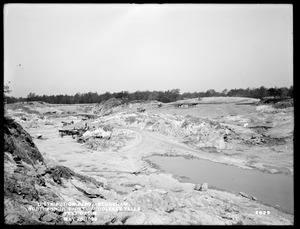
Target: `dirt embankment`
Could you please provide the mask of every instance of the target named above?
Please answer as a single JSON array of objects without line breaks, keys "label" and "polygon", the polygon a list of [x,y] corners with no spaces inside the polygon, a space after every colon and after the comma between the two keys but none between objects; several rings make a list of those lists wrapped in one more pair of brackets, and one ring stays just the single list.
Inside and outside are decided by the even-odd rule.
[{"label": "dirt embankment", "polygon": [[[74,202],[88,201],[92,198],[96,198],[105,199],[105,191],[102,183],[92,178],[79,174],[64,166],[47,166],[43,156],[35,145],[30,135],[17,123],[11,117],[4,117],[4,198],[4,215],[6,224],[80,224],[80,222],[71,220],[69,221],[63,220],[66,216],[67,208],[51,208],[49,204],[56,203],[65,203],[69,201]],[[94,216],[86,214],[82,221],[83,224],[91,223]]]}]

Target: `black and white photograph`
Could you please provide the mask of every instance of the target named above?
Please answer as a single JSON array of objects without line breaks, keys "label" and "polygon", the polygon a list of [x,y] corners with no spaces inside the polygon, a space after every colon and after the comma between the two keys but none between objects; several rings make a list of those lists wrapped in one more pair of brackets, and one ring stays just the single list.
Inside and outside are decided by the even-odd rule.
[{"label": "black and white photograph", "polygon": [[100,3],[88,4],[70,3],[5,3],[3,7],[4,68],[3,75],[4,92],[3,97],[4,225],[245,225],[294,225],[294,97],[293,92],[294,72],[293,4],[233,4],[174,3],[170,4]]}]

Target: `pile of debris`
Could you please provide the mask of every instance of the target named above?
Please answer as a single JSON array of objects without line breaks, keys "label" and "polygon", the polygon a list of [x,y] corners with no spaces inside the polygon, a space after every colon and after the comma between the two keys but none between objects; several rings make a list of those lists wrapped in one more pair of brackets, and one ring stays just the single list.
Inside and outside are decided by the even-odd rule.
[{"label": "pile of debris", "polygon": [[[248,145],[255,145],[268,144],[274,141],[272,133],[273,129],[275,130],[274,124],[262,123],[254,123],[250,120],[241,116],[229,116],[221,119],[227,123],[220,123],[208,118],[198,118],[190,116],[184,116],[168,114],[135,113],[126,113],[124,112],[110,117],[107,121],[116,123],[118,125],[128,126],[145,130],[158,132],[167,136],[172,136],[176,138],[181,142],[196,148],[214,148],[220,150],[230,148],[236,144],[242,143]],[[288,126],[284,132],[286,136],[293,129]],[[274,114],[265,114],[269,116]],[[290,123],[287,119],[285,122]],[[268,105],[261,105],[269,107]]]},{"label": "pile of debris", "polygon": [[189,116],[184,117],[179,115],[163,114],[130,113],[132,114],[123,113],[118,115],[114,116],[116,122],[122,125],[134,127],[150,131],[155,131],[165,135],[172,136],[179,138],[183,142],[188,143],[195,146],[200,148],[205,147],[214,147],[218,149],[224,149],[226,146],[224,139],[224,135],[231,133],[226,127],[219,124],[219,123],[209,119],[204,119],[196,118]]},{"label": "pile of debris", "polygon": [[104,126],[102,127],[98,127],[97,129],[93,130],[89,130],[85,132],[82,136],[83,137],[78,138],[78,142],[80,142],[84,144],[84,146],[90,149],[101,151],[106,151],[108,150],[117,151],[128,144],[128,141],[135,139],[134,132],[129,130],[123,129],[113,129],[109,126]]},{"label": "pile of debris", "polygon": [[118,107],[121,109],[119,106],[123,104],[123,101],[119,99],[113,98],[110,99],[106,101],[104,101],[99,104],[95,106],[96,110],[95,109],[94,114],[107,115],[109,115],[113,113],[116,108],[118,111]]}]

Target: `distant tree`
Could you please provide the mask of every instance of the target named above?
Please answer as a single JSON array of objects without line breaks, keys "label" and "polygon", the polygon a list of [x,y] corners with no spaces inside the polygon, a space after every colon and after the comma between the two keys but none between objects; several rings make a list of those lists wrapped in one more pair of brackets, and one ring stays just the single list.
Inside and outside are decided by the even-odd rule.
[{"label": "distant tree", "polygon": [[[7,103],[14,103],[19,101],[21,99],[16,98],[12,96],[9,96],[9,94],[13,91],[9,88],[11,87],[7,84],[5,85],[4,86],[4,101],[3,99],[4,104]],[[11,81],[7,82],[10,83],[10,82]]]},{"label": "distant tree", "polygon": [[188,99],[192,98],[192,94],[190,92],[186,92],[181,95],[181,99],[190,98]]},{"label": "distant tree", "polygon": [[63,97],[64,98],[62,103],[67,104],[71,104],[71,97],[73,97],[65,94]]},{"label": "distant tree", "polygon": [[171,95],[170,91],[169,90],[164,92],[162,91],[161,90],[158,94],[158,98],[157,100],[161,102],[166,103],[172,102],[172,99],[170,95]]},{"label": "distant tree", "polygon": [[12,93],[11,92],[10,88],[8,84],[10,83],[10,81],[5,85],[4,86],[4,103],[10,102],[8,101],[9,97],[8,94]]},{"label": "distant tree", "polygon": [[266,91],[268,91],[268,95],[271,96],[275,97],[276,95],[276,89],[274,88],[270,88]]},{"label": "distant tree", "polygon": [[146,92],[145,90],[144,96],[144,100],[149,100],[149,98],[152,92],[151,92],[147,90]]},{"label": "distant tree", "polygon": [[281,88],[276,88],[275,91],[275,96],[281,98],[282,98],[282,96],[283,92]]},{"label": "distant tree", "polygon": [[268,92],[266,88],[262,86],[258,89],[258,97],[256,98],[262,98],[266,96],[267,96]]},{"label": "distant tree", "polygon": [[151,91],[153,92],[149,93],[147,100],[158,100],[159,92],[157,91]]},{"label": "distant tree", "polygon": [[206,96],[206,92],[198,92],[198,96],[196,97],[205,97]]},{"label": "distant tree", "polygon": [[254,88],[250,90],[249,95],[250,93],[249,97],[256,98],[260,99],[266,96],[267,96],[268,93],[266,88],[262,86],[259,88]]},{"label": "distant tree", "polygon": [[284,87],[278,88],[270,88],[268,89],[262,86],[259,88],[233,89],[229,90],[225,89],[221,92],[217,92],[213,89],[208,90],[205,92],[192,92],[194,93],[186,92],[180,95],[180,89],[175,89],[164,91],[138,91],[131,93],[124,91],[112,93],[108,92],[98,95],[97,92],[79,93],[74,94],[76,95],[47,95],[39,96],[34,93],[30,92],[28,96],[24,98],[20,97],[20,98],[9,97],[8,95],[11,91],[9,85],[5,85],[4,90],[5,100],[9,103],[20,101],[43,101],[49,103],[77,104],[80,103],[99,103],[107,100],[111,98],[116,98],[121,99],[125,103],[135,100],[156,100],[164,103],[173,102],[178,100],[187,98],[187,99],[207,97],[218,96],[225,96],[261,98],[266,96],[283,97],[289,96],[293,98],[293,85],[289,88]]},{"label": "distant tree", "polygon": [[30,92],[27,96],[27,103],[33,101],[34,101],[35,97],[36,97],[35,93]]},{"label": "distant tree", "polygon": [[10,90],[10,86],[8,85],[10,82],[10,81],[5,85],[4,86],[4,93],[5,95],[10,94],[12,90]]},{"label": "distant tree", "polygon": [[99,102],[99,97],[97,92],[93,92],[95,93],[92,93],[91,98],[91,102],[94,103]]},{"label": "distant tree", "polygon": [[235,90],[237,89],[232,89],[227,92],[227,96],[230,96],[231,97],[235,95]]},{"label": "distant tree", "polygon": [[142,100],[143,98],[143,92],[139,91],[137,91],[133,93],[132,94],[130,97],[132,101],[135,100]]},{"label": "distant tree", "polygon": [[163,92],[159,92],[158,99],[158,101],[164,102],[165,103],[177,101],[180,97],[180,89],[171,89],[173,90],[168,90]]},{"label": "distant tree", "polygon": [[95,102],[94,99],[95,101],[95,96],[98,96],[91,92],[87,92],[89,93],[84,93],[81,98],[81,103],[91,103]]},{"label": "distant tree", "polygon": [[228,91],[229,90],[225,89],[221,92],[221,95],[226,96],[226,95]]},{"label": "distant tree", "polygon": [[289,89],[286,87],[282,87],[280,88],[282,92],[282,97],[288,97],[288,95]]},{"label": "distant tree", "polygon": [[293,86],[291,86],[288,90],[288,96],[292,98],[293,98]]},{"label": "distant tree", "polygon": [[101,101],[109,100],[109,99],[113,97],[111,93],[109,92],[107,92],[105,93],[101,95],[100,94]]},{"label": "distant tree", "polygon": [[250,88],[249,87],[245,89],[240,88],[238,91],[238,95],[236,96],[243,97],[250,97]]},{"label": "distant tree", "polygon": [[216,95],[216,91],[214,89],[210,89],[208,90],[207,90],[206,94],[205,92],[206,97],[211,97]]},{"label": "distant tree", "polygon": [[239,88],[241,89],[231,89],[227,94],[227,96],[234,97],[251,97],[251,92],[250,88],[245,89]]},{"label": "distant tree", "polygon": [[114,97],[117,99],[127,100],[129,95],[129,92],[127,91],[120,91],[122,92],[114,93]]},{"label": "distant tree", "polygon": [[277,98],[281,98],[283,94],[283,90],[280,88],[274,87],[276,88],[270,88],[267,90],[269,95],[269,96],[273,96],[274,98],[279,97]]},{"label": "distant tree", "polygon": [[80,103],[81,97],[81,92],[80,94],[79,92],[75,94],[73,98],[73,102],[77,104]]},{"label": "distant tree", "polygon": [[177,101],[179,99],[180,95],[180,89],[172,89],[171,92],[171,97],[172,101]]},{"label": "distant tree", "polygon": [[198,93],[197,92],[193,92],[192,94],[191,92],[191,98],[198,98]]}]

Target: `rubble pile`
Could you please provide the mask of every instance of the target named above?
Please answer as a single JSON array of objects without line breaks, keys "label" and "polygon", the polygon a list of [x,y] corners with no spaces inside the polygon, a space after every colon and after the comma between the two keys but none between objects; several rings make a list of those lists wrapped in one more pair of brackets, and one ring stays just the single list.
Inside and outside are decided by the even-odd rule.
[{"label": "rubble pile", "polygon": [[226,127],[221,125],[217,122],[207,119],[202,119],[189,116],[184,117],[179,115],[163,114],[135,113],[128,114],[124,113],[113,117],[118,124],[142,129],[150,131],[155,131],[165,135],[172,136],[178,138],[182,141],[190,144],[200,148],[205,147],[214,147],[218,149],[224,149],[226,146],[224,139],[225,135],[231,133]]},{"label": "rubble pile", "polygon": [[123,101],[119,99],[113,98],[110,99],[106,101],[104,101],[99,104],[95,105],[95,107],[94,114],[105,115],[109,115],[113,113],[114,111],[122,109],[121,108],[120,104],[121,106],[123,103]]},{"label": "rubble pile", "polygon": [[84,145],[86,147],[90,149],[101,151],[117,151],[128,144],[128,141],[133,140],[135,137],[134,132],[129,130],[123,129],[112,129],[108,127],[104,126],[91,131],[86,131],[81,138],[80,138]]},{"label": "rubble pile", "polygon": [[[278,134],[278,129],[279,127],[283,128],[283,135],[291,135],[293,132],[293,128],[286,124],[292,123],[290,119],[286,120],[283,124],[277,125],[265,123],[263,121],[254,121],[240,115],[222,117],[219,121],[223,121],[220,123],[208,118],[198,118],[190,116],[184,116],[168,114],[136,113],[127,113],[123,112],[110,117],[102,121],[113,123],[118,125],[131,127],[145,130],[158,132],[167,136],[172,136],[176,138],[180,141],[196,148],[204,148],[227,149],[233,144],[259,145],[272,143],[277,139],[283,137]],[[276,113],[276,117],[280,119],[280,115],[281,114],[283,115],[281,119],[283,119],[285,113],[281,113]],[[266,113],[263,120],[274,113]],[[261,110],[270,109],[269,105],[266,109],[263,104]],[[276,119],[271,117],[271,119],[276,121]],[[277,135],[273,134],[274,131]]]}]

